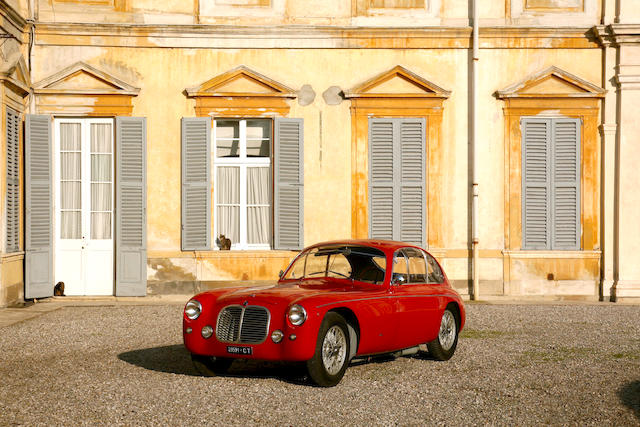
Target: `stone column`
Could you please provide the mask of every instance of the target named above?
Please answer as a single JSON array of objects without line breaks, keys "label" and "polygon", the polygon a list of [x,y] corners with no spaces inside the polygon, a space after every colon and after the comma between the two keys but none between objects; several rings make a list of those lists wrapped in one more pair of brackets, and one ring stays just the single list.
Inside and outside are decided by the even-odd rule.
[{"label": "stone column", "polygon": [[640,170],[638,164],[640,157],[640,121],[637,116],[640,109],[640,24],[614,24],[609,26],[613,41],[618,47],[618,52],[615,81],[618,85],[617,94],[616,175],[614,202],[614,277],[613,298],[619,300],[640,298]]},{"label": "stone column", "polygon": [[[600,211],[601,249],[602,253],[601,262],[601,277],[600,296],[602,300],[607,301],[612,299],[612,290],[614,286],[614,254],[615,250],[614,233],[614,211],[616,172],[617,88],[615,81],[617,58],[617,50],[613,43],[607,27],[603,25],[595,28],[594,31],[603,50],[603,63],[602,86],[607,92],[602,104],[600,133],[601,139],[601,188]],[[613,22],[613,16],[610,12],[606,21]]]}]

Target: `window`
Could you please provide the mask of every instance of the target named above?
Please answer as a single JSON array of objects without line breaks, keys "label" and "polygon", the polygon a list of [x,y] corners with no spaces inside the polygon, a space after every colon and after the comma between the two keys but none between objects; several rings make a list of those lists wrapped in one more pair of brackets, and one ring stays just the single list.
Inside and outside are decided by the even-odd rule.
[{"label": "window", "polygon": [[427,282],[430,283],[442,283],[444,280],[444,276],[440,267],[436,261],[431,255],[427,253],[426,256],[428,265],[428,269]]},{"label": "window", "polygon": [[376,284],[380,284],[384,282],[386,264],[384,253],[377,249],[361,246],[332,246],[315,248],[303,253],[295,259],[283,277],[284,280],[308,278],[321,278],[326,277],[347,279]]},{"label": "window", "polygon": [[524,249],[580,250],[580,120],[569,118],[536,118],[522,118],[522,233]]},{"label": "window", "polygon": [[7,107],[6,112],[6,144],[7,148],[6,197],[6,253],[19,252],[20,206],[20,196],[19,179],[20,175],[19,156],[19,142],[20,120],[19,114]]},{"label": "window", "polygon": [[424,119],[406,118],[395,118],[391,119],[369,118],[369,162],[370,166],[369,195],[369,236],[372,238],[402,241],[425,247],[426,235],[425,156],[425,137],[426,123]]},{"label": "window", "polygon": [[272,240],[272,225],[271,193],[272,185],[271,162],[272,140],[272,121],[267,119],[245,120],[236,120],[222,119],[214,121],[213,136],[213,174],[212,178],[214,193],[214,239],[219,246],[222,235],[231,240],[231,249],[270,249]]}]

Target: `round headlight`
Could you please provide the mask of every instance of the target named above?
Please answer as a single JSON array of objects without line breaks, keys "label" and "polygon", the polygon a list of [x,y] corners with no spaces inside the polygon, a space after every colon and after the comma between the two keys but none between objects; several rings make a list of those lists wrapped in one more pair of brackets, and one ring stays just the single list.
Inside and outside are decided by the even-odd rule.
[{"label": "round headlight", "polygon": [[296,304],[296,305],[291,306],[288,312],[288,316],[289,320],[292,324],[297,326],[301,325],[305,322],[307,318],[307,314],[305,309],[301,306]]},{"label": "round headlight", "polygon": [[213,334],[213,329],[211,326],[207,325],[202,328],[201,333],[202,337],[206,339],[210,338]]},{"label": "round headlight", "polygon": [[283,332],[279,330],[274,330],[271,335],[271,337],[274,343],[277,343],[281,342],[284,336]]},{"label": "round headlight", "polygon": [[195,300],[191,300],[186,304],[185,309],[185,313],[188,318],[192,320],[194,320],[198,318],[201,313],[202,309],[201,303],[199,301]]}]

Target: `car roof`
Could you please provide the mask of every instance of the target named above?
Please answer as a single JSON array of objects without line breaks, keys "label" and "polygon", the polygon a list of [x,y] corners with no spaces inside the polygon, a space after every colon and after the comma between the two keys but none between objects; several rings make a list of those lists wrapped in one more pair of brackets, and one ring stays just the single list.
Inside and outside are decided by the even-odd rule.
[{"label": "car roof", "polygon": [[403,242],[389,240],[371,239],[349,239],[347,240],[341,240],[320,242],[310,246],[311,247],[329,246],[338,245],[357,245],[373,247],[380,249],[386,252],[389,251],[394,251],[397,249],[405,247],[412,247],[419,248],[418,246]]}]

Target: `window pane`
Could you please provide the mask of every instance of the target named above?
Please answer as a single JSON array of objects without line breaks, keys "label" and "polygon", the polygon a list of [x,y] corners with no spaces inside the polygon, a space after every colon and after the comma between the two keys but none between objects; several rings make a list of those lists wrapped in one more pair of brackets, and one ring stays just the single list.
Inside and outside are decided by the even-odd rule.
[{"label": "window pane", "polygon": [[111,239],[111,213],[91,212],[91,239],[97,240],[102,239]]},{"label": "window pane", "polygon": [[429,283],[442,283],[444,279],[444,276],[440,268],[434,258],[427,254],[428,268],[428,276],[427,278]]},{"label": "window pane", "polygon": [[284,278],[285,279],[296,279],[304,277],[304,271],[307,254],[304,254],[296,259],[295,262]]},{"label": "window pane", "polygon": [[247,207],[247,238],[249,244],[269,244],[269,239],[270,222],[269,219],[269,207]]},{"label": "window pane", "polygon": [[81,153],[77,152],[63,152],[60,154],[61,158],[61,169],[60,174],[62,180],[81,180]]},{"label": "window pane", "polygon": [[68,182],[61,182],[61,209],[81,209],[81,183],[78,181],[72,181]]},{"label": "window pane", "polygon": [[61,151],[81,151],[81,123],[60,123],[60,133]]},{"label": "window pane", "polygon": [[111,154],[91,154],[91,181],[103,181],[111,182]]},{"label": "window pane", "polygon": [[111,153],[111,134],[112,136],[111,124],[105,123],[91,123],[91,153]]},{"label": "window pane", "polygon": [[260,205],[269,204],[269,168],[265,167],[259,168],[247,168],[247,203],[250,205]]},{"label": "window pane", "polygon": [[307,257],[307,260],[305,273],[305,277],[309,278],[318,277],[324,277],[326,273],[327,259],[327,254],[318,253],[317,249],[312,250]]},{"label": "window pane", "polygon": [[217,197],[217,204],[240,204],[240,197],[239,193],[240,189],[240,167],[217,167],[217,183],[216,187]]},{"label": "window pane", "polygon": [[239,121],[216,121],[216,157],[239,157]]},{"label": "window pane", "polygon": [[239,218],[240,208],[236,206],[218,206],[216,211],[218,236],[215,237],[218,238],[222,235],[231,240],[231,245],[239,243],[239,234],[240,236],[239,227]]},{"label": "window pane", "polygon": [[111,184],[107,183],[91,183],[91,211],[111,211]]},{"label": "window pane", "polygon": [[408,279],[408,273],[407,264],[405,256],[401,253],[397,253],[394,257],[393,275],[392,279],[394,280],[401,276],[405,278],[405,283]]},{"label": "window pane", "polygon": [[345,255],[339,253],[339,254],[330,255],[329,264],[327,275],[328,277],[343,278],[350,278],[352,272],[351,265]]},{"label": "window pane", "polygon": [[247,141],[247,157],[270,157],[271,135],[271,120],[248,120],[246,125]]},{"label": "window pane", "polygon": [[426,283],[426,264],[424,258],[421,254],[415,253],[417,254],[411,254],[408,259],[409,265],[409,271],[410,273],[409,282],[416,283]]},{"label": "window pane", "polygon": [[61,214],[61,239],[81,239],[81,212],[68,212],[63,211]]}]

